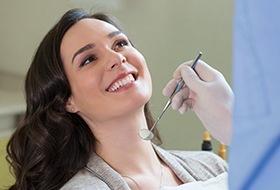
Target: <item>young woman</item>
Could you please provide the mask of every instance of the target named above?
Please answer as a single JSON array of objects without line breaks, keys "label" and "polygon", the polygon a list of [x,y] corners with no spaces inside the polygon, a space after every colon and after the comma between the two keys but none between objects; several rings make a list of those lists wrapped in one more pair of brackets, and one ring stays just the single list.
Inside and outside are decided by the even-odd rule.
[{"label": "young woman", "polygon": [[[91,15],[80,9],[74,9],[67,12],[61,19],[49,32],[40,44],[27,74],[25,86],[27,106],[25,117],[13,135],[7,147],[8,157],[15,174],[16,182],[10,189],[38,189],[42,190],[61,189],[154,189],[173,187],[180,187],[184,184],[192,184],[217,179],[226,174],[227,167],[224,161],[214,154],[202,152],[166,151],[149,141],[142,140],[138,135],[139,130],[143,128],[151,128],[153,121],[148,107],[148,103],[152,93],[152,82],[145,60],[141,53],[134,47],[129,39],[112,18],[104,14],[97,14]],[[192,107],[204,123],[210,123],[205,116],[214,110],[205,109],[204,103],[213,96],[224,98],[212,108],[224,114],[224,118],[230,119],[230,103],[232,99],[231,91],[221,74],[200,60],[197,66],[196,71],[200,76],[190,69],[187,63],[181,65],[175,73],[175,77],[182,76],[185,80],[190,78],[191,87],[185,86],[174,102],[173,107],[183,112]],[[165,95],[169,94],[177,80],[173,80],[166,86]],[[161,142],[156,130],[156,136],[153,142]],[[219,123],[222,119],[220,115],[214,119]]]}]

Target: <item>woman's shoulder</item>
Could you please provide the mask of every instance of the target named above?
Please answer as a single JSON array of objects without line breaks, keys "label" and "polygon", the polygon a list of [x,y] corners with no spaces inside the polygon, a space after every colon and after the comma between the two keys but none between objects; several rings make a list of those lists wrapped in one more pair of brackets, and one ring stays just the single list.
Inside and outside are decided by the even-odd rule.
[{"label": "woman's shoulder", "polygon": [[205,151],[194,151],[172,150],[165,150],[161,148],[155,147],[158,154],[170,167],[178,175],[185,176],[184,179],[193,181],[200,181],[200,180],[204,181],[217,176],[224,173],[228,171],[228,167],[226,162],[221,158],[217,155],[211,152]]},{"label": "woman's shoulder", "polygon": [[81,170],[68,181],[60,190],[85,190],[100,189],[104,190],[109,189],[107,185],[101,180],[99,178],[92,176],[86,169],[82,169],[84,170]]},{"label": "woman's shoulder", "polygon": [[215,154],[211,152],[205,151],[175,151],[173,150],[168,152],[173,155],[178,161],[186,168],[194,173],[199,174],[204,174],[200,176],[208,176],[215,177],[223,173],[228,171],[228,166],[227,164],[222,158]]},{"label": "woman's shoulder", "polygon": [[170,150],[169,153],[178,158],[186,162],[187,163],[195,163],[204,165],[205,164],[212,166],[217,166],[221,167],[226,170],[228,169],[227,163],[220,157],[212,152],[206,151],[188,151],[174,150]]}]

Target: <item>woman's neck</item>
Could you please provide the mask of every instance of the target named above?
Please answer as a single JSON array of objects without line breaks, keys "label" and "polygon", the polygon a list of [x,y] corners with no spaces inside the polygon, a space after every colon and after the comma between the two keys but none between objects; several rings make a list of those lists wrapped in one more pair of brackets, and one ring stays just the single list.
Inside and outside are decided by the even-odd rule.
[{"label": "woman's neck", "polygon": [[112,167],[117,171],[122,174],[128,175],[132,175],[135,173],[142,173],[147,171],[147,169],[158,171],[159,159],[156,154],[154,150],[151,142],[141,139],[138,134],[139,130],[143,128],[147,128],[147,125],[144,113],[139,114],[128,114],[126,117],[114,119],[114,120],[105,122],[99,125],[92,128],[94,134],[99,142],[97,146],[96,153]]}]

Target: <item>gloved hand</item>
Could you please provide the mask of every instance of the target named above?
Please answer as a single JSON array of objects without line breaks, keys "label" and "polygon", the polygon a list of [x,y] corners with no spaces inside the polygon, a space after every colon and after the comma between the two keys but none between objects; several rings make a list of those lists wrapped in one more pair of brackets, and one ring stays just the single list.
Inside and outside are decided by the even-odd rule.
[{"label": "gloved hand", "polygon": [[229,145],[231,140],[231,126],[232,108],[234,97],[234,95],[230,87],[221,73],[208,65],[204,61],[199,60],[195,68],[195,71],[190,67],[191,61],[181,64],[176,70],[173,75],[173,79],[169,82],[163,90],[163,95],[170,97],[176,86],[180,78],[183,78],[185,84],[183,88],[173,97],[172,104],[172,108],[179,111],[182,114],[186,112],[190,109],[194,111],[206,129],[215,138],[224,144]]}]

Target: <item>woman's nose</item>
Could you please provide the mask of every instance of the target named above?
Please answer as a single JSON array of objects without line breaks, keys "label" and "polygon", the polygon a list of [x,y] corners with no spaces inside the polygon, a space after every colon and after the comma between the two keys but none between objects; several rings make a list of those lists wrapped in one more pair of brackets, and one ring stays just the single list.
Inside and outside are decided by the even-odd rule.
[{"label": "woman's nose", "polygon": [[112,56],[111,59],[108,60],[108,66],[107,66],[109,70],[114,68],[118,66],[119,66],[127,61],[125,56],[123,54],[116,52],[111,52],[113,53],[109,56]]}]

